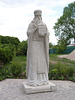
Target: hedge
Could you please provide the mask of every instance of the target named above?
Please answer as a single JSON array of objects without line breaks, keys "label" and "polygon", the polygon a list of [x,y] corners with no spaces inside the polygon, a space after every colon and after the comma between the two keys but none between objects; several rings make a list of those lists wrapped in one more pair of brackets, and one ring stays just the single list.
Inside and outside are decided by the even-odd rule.
[{"label": "hedge", "polygon": [[10,49],[0,48],[0,62],[4,63],[8,63],[12,60],[13,56],[11,50]]}]

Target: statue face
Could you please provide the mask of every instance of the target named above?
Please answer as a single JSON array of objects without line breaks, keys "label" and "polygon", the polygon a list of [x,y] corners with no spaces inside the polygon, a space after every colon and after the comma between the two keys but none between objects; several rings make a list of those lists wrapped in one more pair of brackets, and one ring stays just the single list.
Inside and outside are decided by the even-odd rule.
[{"label": "statue face", "polygon": [[41,15],[35,15],[35,19],[39,20],[43,19],[41,17]]}]

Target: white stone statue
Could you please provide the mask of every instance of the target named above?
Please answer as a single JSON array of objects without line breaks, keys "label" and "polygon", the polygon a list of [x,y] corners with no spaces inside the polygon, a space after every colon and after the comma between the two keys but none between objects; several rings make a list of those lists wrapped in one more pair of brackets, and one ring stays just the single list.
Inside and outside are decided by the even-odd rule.
[{"label": "white stone statue", "polygon": [[32,86],[39,86],[48,84],[48,78],[49,62],[49,33],[47,27],[42,21],[42,11],[40,10],[35,10],[34,13],[34,18],[29,25],[27,32],[28,40],[28,46],[27,57],[27,61],[26,74],[28,78],[27,81],[27,85]]},{"label": "white stone statue", "polygon": [[42,16],[41,18],[42,12],[41,10],[35,10],[34,13],[34,18],[29,25],[27,32],[28,39],[28,43],[27,58],[27,65],[26,69],[27,81],[26,79],[24,83],[23,81],[23,88],[26,94],[34,93],[43,92],[56,91],[56,85],[49,81],[48,78],[49,62],[49,33],[47,27],[42,21]]}]

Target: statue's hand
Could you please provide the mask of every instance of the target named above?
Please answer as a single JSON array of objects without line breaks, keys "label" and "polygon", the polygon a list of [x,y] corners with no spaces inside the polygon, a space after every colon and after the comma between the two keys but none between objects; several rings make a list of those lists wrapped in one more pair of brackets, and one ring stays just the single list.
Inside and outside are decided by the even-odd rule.
[{"label": "statue's hand", "polygon": [[34,30],[37,31],[38,29],[38,27],[35,27]]},{"label": "statue's hand", "polygon": [[38,25],[34,24],[34,30],[36,31],[38,29]]}]

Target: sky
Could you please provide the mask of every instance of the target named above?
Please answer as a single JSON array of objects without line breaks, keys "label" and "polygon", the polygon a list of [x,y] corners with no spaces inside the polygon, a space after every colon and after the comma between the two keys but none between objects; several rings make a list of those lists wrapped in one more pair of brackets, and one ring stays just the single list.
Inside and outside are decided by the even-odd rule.
[{"label": "sky", "polygon": [[74,2],[75,0],[0,0],[0,35],[6,36],[10,36],[17,37],[20,41],[27,40],[27,30],[29,23],[33,20],[34,16],[34,11],[38,9],[42,10],[42,19],[45,24],[46,24],[49,31],[50,32],[49,41],[50,42],[55,45],[56,43],[57,45],[57,37],[55,37],[55,33],[53,27],[57,21],[58,17],[59,19],[60,17],[63,13],[64,6],[65,7],[69,5],[67,4]]}]

